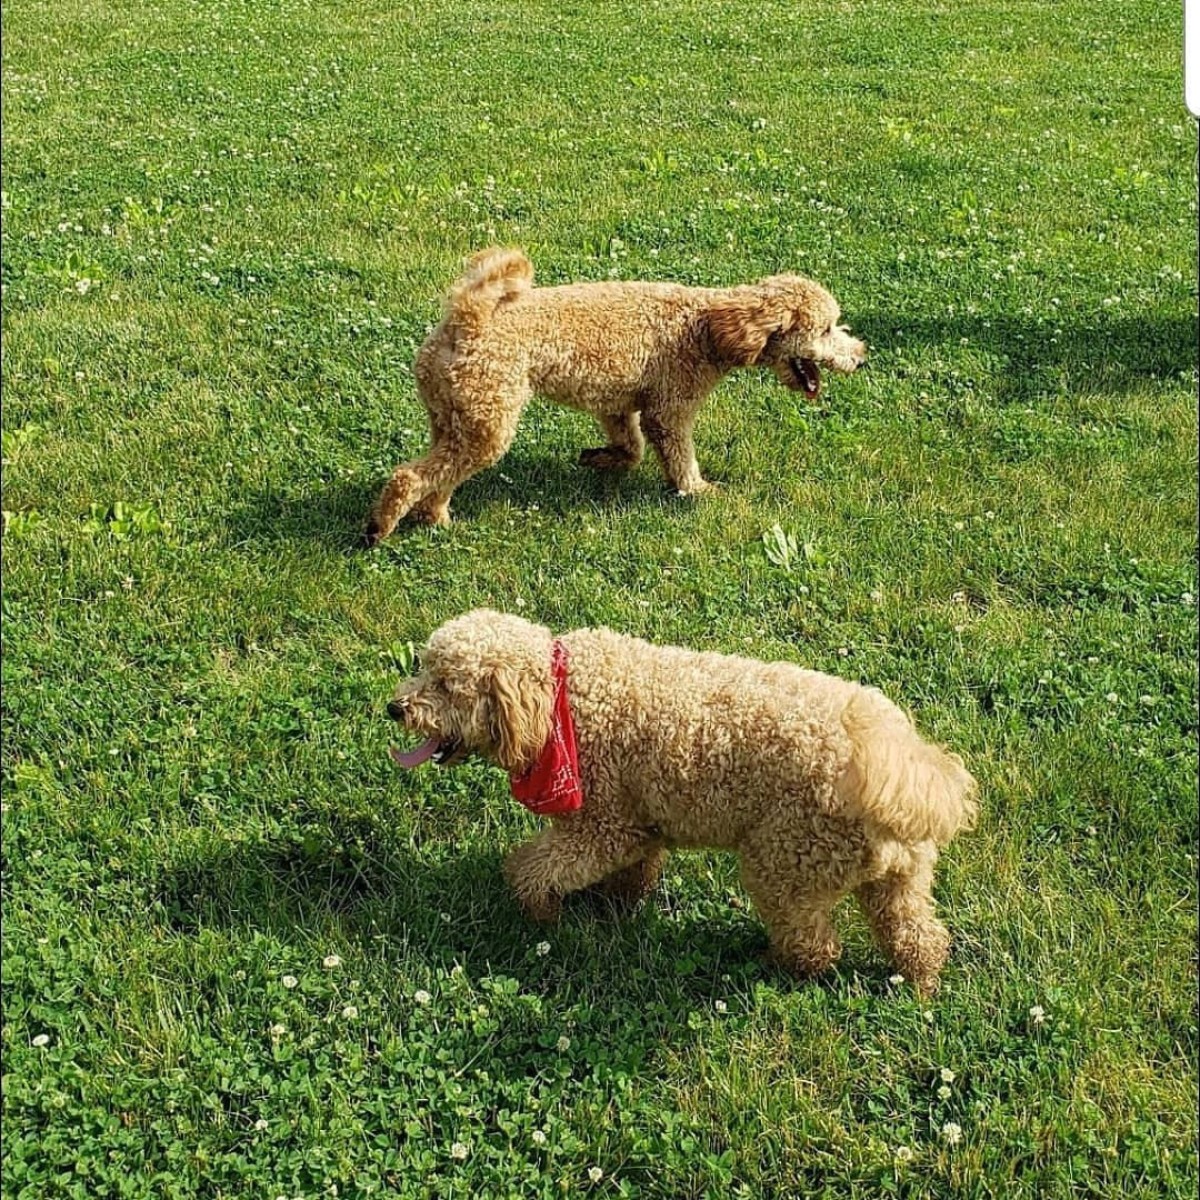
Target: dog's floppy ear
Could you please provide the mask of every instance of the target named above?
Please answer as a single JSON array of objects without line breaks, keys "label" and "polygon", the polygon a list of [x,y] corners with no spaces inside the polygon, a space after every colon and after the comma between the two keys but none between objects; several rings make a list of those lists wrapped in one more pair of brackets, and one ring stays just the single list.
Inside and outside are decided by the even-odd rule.
[{"label": "dog's floppy ear", "polygon": [[783,329],[790,319],[790,311],[781,297],[754,287],[733,289],[717,300],[709,307],[706,317],[708,334],[716,362],[734,366],[747,366],[758,362],[771,335]]},{"label": "dog's floppy ear", "polygon": [[487,721],[489,733],[497,748],[497,760],[501,766],[512,774],[523,773],[535,762],[549,736],[551,697],[549,679],[539,679],[536,673],[521,671],[513,667],[501,666],[492,671],[487,692]]}]

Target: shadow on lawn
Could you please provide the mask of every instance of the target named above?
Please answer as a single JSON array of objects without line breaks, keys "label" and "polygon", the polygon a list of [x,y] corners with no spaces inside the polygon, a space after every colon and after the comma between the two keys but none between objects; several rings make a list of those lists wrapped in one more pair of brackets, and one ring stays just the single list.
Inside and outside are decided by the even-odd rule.
[{"label": "shadow on lawn", "polygon": [[[579,466],[554,451],[531,449],[514,453],[464,483],[454,496],[451,515],[457,520],[475,520],[502,506],[524,512],[535,505],[543,512],[563,516],[580,509],[615,509],[657,505],[680,506],[692,503],[669,492],[656,464],[649,458],[637,469],[621,473],[592,471]],[[228,540],[234,544],[253,542],[317,541],[338,552],[360,551],[367,517],[386,478],[382,477],[374,483],[334,481],[305,483],[303,493],[263,490],[231,505],[225,522]],[[400,540],[424,528],[406,519],[391,537]]]},{"label": "shadow on lawn", "polygon": [[[569,977],[560,977],[558,990],[595,996],[611,990],[626,1006],[637,1001],[639,988],[657,1002],[672,994],[690,1006],[729,993],[728,977],[769,980],[786,989],[793,982],[765,962],[766,934],[755,915],[716,896],[695,915],[676,916],[669,891],[661,889],[636,912],[623,911],[593,892],[568,897],[561,920],[549,930],[524,918],[502,878],[499,853],[437,849],[438,860],[405,847],[384,850],[347,830],[348,836],[278,845],[230,846],[208,860],[179,865],[162,878],[158,895],[168,925],[178,936],[189,937],[210,926],[273,933],[285,940],[335,921],[340,937],[359,942],[370,956],[412,957],[443,972],[460,963],[474,979],[494,974],[529,977],[536,959],[534,947],[545,938],[553,939],[556,969],[569,963]],[[885,990],[883,960],[858,962],[850,949],[837,968],[806,986],[834,989],[844,986],[845,976],[857,976],[873,990]]]},{"label": "shadow on lawn", "polygon": [[973,347],[1007,359],[1002,376],[996,382],[997,392],[1007,400],[1029,399],[1049,389],[1056,390],[1064,372],[1071,386],[1081,390],[1124,390],[1153,375],[1162,380],[1196,369],[1200,349],[1195,315],[1148,313],[1142,318],[1117,318],[1098,311],[1093,321],[1038,322],[1027,318],[991,315],[936,317],[890,312],[851,314],[854,329],[875,349],[901,351],[910,357],[932,346]]},{"label": "shadow on lawn", "polygon": [[[1007,403],[1026,402],[1069,388],[1080,392],[1123,391],[1153,376],[1167,380],[1196,369],[1200,353],[1197,320],[1188,314],[1148,314],[1143,318],[1119,318],[1097,313],[1094,321],[1057,324],[1001,315],[938,317],[891,312],[850,313],[854,328],[880,355],[903,352],[910,361],[923,358],[933,347],[971,347],[1001,358],[1000,364],[982,368],[995,395]],[[536,505],[545,513],[564,515],[586,508],[671,507],[690,504],[671,495],[651,454],[637,470],[615,473],[591,471],[576,464],[578,448],[542,447],[519,443],[501,462],[467,481],[455,494],[452,511],[458,519],[472,521],[505,506],[522,512]],[[230,542],[317,541],[338,552],[357,552],[370,510],[386,477],[368,482],[300,480],[289,490],[267,489],[233,502],[225,520]],[[425,452],[424,439],[395,452],[397,461]],[[391,537],[402,541],[420,528],[405,521]],[[722,483],[721,472],[712,461],[704,463],[706,475]],[[935,377],[945,364],[929,363]]]}]

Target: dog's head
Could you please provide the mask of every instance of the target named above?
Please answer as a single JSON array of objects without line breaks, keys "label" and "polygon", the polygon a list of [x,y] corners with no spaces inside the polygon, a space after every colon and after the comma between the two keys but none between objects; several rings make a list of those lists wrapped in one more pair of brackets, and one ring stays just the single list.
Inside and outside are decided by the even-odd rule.
[{"label": "dog's head", "polygon": [[487,610],[476,610],[443,624],[431,635],[422,653],[419,674],[401,683],[387,707],[388,715],[425,741],[412,751],[392,755],[401,766],[415,766],[427,760],[450,766],[474,751],[493,759],[512,774],[520,774],[533,764],[549,737],[553,694],[550,630],[519,618]]},{"label": "dog's head", "polygon": [[714,359],[724,366],[769,365],[785,386],[802,392],[812,401],[820,395],[822,366],[845,374],[856,370],[866,359],[866,345],[838,323],[841,311],[832,295],[817,283],[798,275],[780,275],[746,286],[729,289],[713,302],[707,313],[707,328]]}]

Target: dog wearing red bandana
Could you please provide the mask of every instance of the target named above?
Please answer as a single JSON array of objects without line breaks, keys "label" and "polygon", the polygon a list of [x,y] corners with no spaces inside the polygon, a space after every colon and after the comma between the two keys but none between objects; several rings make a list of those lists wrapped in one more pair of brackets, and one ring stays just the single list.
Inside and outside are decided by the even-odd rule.
[{"label": "dog wearing red bandana", "polygon": [[490,610],[477,610],[446,623],[430,636],[417,677],[402,682],[388,708],[388,715],[425,740],[410,752],[390,751],[398,766],[410,769],[430,760],[449,766],[473,751],[493,760],[509,774],[514,798],[550,822],[537,836],[509,853],[504,872],[525,911],[536,920],[554,920],[564,895],[599,885],[615,897],[635,902],[654,888],[667,850],[717,847],[739,854],[742,883],[767,925],[774,960],[800,976],[829,968],[841,951],[831,912],[844,895],[856,896],[883,951],[923,995],[933,993],[949,950],[949,933],[933,911],[932,882],[938,851],[976,818],[975,783],[959,757],[922,738],[901,710],[875,689],[793,665],[654,645],[604,629],[581,629],[556,638],[548,628]]}]

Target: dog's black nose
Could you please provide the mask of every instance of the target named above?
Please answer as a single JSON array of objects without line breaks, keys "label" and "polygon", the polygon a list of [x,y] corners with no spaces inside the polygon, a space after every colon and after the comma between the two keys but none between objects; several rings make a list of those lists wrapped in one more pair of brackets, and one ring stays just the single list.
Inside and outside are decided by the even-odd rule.
[{"label": "dog's black nose", "polygon": [[394,720],[399,721],[403,719],[405,710],[403,705],[396,700],[388,701],[386,708],[388,716]]}]

